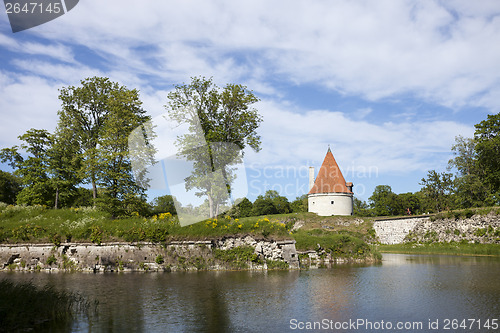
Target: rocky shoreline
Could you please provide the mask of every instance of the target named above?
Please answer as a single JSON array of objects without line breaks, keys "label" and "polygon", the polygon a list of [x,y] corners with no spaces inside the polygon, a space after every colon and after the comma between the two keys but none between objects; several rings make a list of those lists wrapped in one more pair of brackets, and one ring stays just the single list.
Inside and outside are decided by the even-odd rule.
[{"label": "rocky shoreline", "polygon": [[295,269],[329,267],[336,264],[355,263],[371,263],[377,260],[371,257],[363,258],[336,258],[326,253],[315,251],[297,251],[295,247],[295,240],[290,239],[284,240],[260,239],[249,236],[242,237],[227,237],[211,240],[183,241],[173,241],[161,244],[145,243],[104,243],[99,245],[91,243],[63,243],[58,246],[51,244],[0,244],[0,270],[6,271],[47,272],[88,272],[92,273],[115,272],[158,272],[210,270],[232,270],[239,269],[256,270],[279,269]]},{"label": "rocky shoreline", "polygon": [[255,254],[254,258],[259,260],[250,261],[239,268],[258,269],[267,269],[268,263],[281,262],[292,268],[298,268],[298,258],[294,240],[260,240],[247,236],[242,237],[203,241],[174,241],[162,244],[144,243],[104,243],[99,245],[91,243],[62,243],[59,247],[52,244],[0,244],[0,269],[15,271],[43,271],[50,272],[65,271],[102,272],[162,271],[191,270],[219,270],[234,269],[232,263],[222,259],[218,259],[216,253],[220,255],[234,248],[247,249],[251,248]]}]

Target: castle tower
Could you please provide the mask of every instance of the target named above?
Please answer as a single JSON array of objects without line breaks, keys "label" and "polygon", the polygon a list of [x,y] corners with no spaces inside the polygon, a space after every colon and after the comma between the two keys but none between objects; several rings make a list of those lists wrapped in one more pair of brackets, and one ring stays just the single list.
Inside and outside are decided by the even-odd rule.
[{"label": "castle tower", "polygon": [[[320,216],[343,215],[353,215],[353,194],[352,189],[353,185],[351,182],[347,183],[346,182],[336,161],[329,147],[327,153],[316,178],[308,194],[308,200],[309,212],[317,213]],[[311,178],[315,174],[310,172],[310,177],[309,184],[313,183]]]}]

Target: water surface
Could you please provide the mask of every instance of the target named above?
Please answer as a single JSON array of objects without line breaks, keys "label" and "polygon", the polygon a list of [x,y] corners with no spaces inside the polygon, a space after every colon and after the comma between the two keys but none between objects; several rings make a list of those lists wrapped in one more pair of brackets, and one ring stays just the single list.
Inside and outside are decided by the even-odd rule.
[{"label": "water surface", "polygon": [[[85,296],[99,301],[99,315],[90,322],[82,320],[75,323],[71,331],[78,332],[285,332],[316,326],[317,330],[301,330],[310,332],[332,327],[335,332],[348,331],[389,331],[388,324],[393,332],[432,332],[443,331],[448,321],[449,332],[488,331],[483,326],[487,319],[500,321],[500,258],[429,255],[412,255],[384,254],[382,264],[369,266],[339,266],[329,269],[315,269],[304,271],[250,271],[163,273],[111,273],[99,274],[77,273],[5,273],[0,276],[15,280],[30,280],[39,285],[52,284],[60,288],[79,292]],[[461,321],[469,319],[467,329],[452,329],[452,319]],[[403,329],[396,330],[396,324],[401,322]],[[437,324],[438,330],[430,329],[431,324]]]}]

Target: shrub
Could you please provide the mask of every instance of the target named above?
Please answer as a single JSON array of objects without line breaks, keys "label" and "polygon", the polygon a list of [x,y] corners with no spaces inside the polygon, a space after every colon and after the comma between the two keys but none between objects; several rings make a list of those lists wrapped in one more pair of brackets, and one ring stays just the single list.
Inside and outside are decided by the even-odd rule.
[{"label": "shrub", "polygon": [[256,263],[261,264],[262,262],[258,255],[254,252],[255,248],[248,246],[240,246],[228,250],[214,249],[213,253],[215,258],[217,259],[231,264],[237,268],[246,268],[248,262],[252,262]]},{"label": "shrub", "polygon": [[277,260],[266,260],[267,268],[270,269],[287,269],[289,268],[289,264],[283,261]]},{"label": "shrub", "polygon": [[156,263],[160,265],[164,263],[164,259],[162,255],[158,255],[155,260]]},{"label": "shrub", "polygon": [[25,224],[27,225],[22,225],[13,229],[12,231],[12,235],[15,239],[25,241],[29,240],[31,237],[36,238],[40,237],[43,233],[46,230],[42,227],[34,224]]},{"label": "shrub", "polygon": [[55,255],[52,254],[52,255],[47,258],[46,264],[49,265],[55,264],[57,263],[57,259],[56,259]]},{"label": "shrub", "polygon": [[99,226],[95,225],[91,227],[90,239],[92,243],[95,243],[99,245],[102,243],[103,235],[103,231]]},{"label": "shrub", "polygon": [[474,235],[478,237],[481,237],[485,235],[487,230],[486,228],[479,228],[475,230]]},{"label": "shrub", "polygon": [[61,244],[61,236],[58,234],[57,233],[53,234],[50,238],[50,240],[55,246],[59,247]]},{"label": "shrub", "polygon": [[168,232],[165,228],[153,228],[155,229],[150,229],[146,234],[150,241],[154,243],[164,242],[166,239],[169,233]]},{"label": "shrub", "polygon": [[467,218],[471,218],[474,214],[474,212],[470,209],[466,209],[463,214],[465,214],[463,215]]}]

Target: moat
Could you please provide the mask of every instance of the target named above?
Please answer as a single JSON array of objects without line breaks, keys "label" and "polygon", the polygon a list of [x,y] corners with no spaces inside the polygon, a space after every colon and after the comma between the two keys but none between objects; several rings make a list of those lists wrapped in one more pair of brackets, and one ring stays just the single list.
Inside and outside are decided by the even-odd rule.
[{"label": "moat", "polygon": [[300,330],[316,331],[349,325],[351,332],[355,321],[357,331],[373,331],[377,326],[381,332],[390,325],[394,331],[397,325],[402,325],[398,331],[441,331],[465,319],[469,328],[463,332],[486,331],[485,323],[500,325],[500,257],[478,257],[384,254],[382,264],[370,265],[338,265],[329,269],[269,271],[212,271],[196,272],[95,274],[87,273],[1,273],[1,277],[17,281],[31,280],[38,285],[53,284],[58,288],[76,291],[88,298],[98,300],[98,315],[91,315],[91,321],[81,318],[72,325],[71,332],[133,331],[138,332],[283,332]]}]

